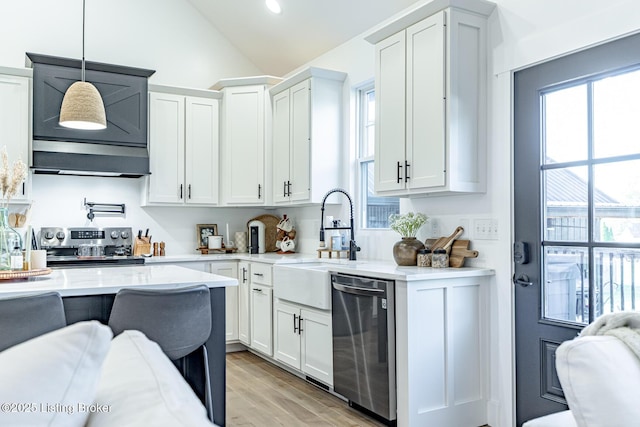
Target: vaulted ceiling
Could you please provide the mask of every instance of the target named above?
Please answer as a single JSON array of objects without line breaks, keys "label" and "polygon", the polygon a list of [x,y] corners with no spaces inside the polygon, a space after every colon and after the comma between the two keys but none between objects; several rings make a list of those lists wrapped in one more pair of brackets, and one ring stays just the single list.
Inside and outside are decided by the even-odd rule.
[{"label": "vaulted ceiling", "polygon": [[278,15],[273,14],[266,8],[264,0],[187,0],[199,11],[241,52],[267,75],[282,76],[372,27],[413,4],[417,0],[279,0],[282,7],[282,13]]}]

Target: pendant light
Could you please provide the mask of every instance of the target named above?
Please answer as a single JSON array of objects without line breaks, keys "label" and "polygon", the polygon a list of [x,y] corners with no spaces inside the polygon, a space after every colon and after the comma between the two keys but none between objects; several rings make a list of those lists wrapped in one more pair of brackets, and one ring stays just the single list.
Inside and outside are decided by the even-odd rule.
[{"label": "pendant light", "polygon": [[63,127],[86,130],[100,130],[106,128],[106,116],[103,101],[99,92],[93,84],[85,81],[85,0],[83,0],[82,46],[82,57],[81,80],[72,84],[67,90],[63,99],[60,112],[59,124]]}]

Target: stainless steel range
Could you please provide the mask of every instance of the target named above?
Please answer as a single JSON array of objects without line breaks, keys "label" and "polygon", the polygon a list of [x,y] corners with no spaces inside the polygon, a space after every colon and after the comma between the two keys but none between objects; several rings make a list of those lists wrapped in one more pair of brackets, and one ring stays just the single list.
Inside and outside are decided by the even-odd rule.
[{"label": "stainless steel range", "polygon": [[84,267],[95,266],[113,266],[137,264],[144,264],[144,257],[132,256],[133,237],[131,227],[96,228],[86,227],[76,228],[44,227],[40,230],[39,239],[39,248],[47,250],[47,266],[54,268]]}]

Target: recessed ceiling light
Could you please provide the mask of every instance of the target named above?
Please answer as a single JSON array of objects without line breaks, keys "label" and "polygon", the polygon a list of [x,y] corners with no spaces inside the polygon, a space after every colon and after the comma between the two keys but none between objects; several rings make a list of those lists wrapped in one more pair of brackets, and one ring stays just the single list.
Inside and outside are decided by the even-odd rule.
[{"label": "recessed ceiling light", "polygon": [[280,14],[281,12],[281,7],[277,0],[266,0],[266,5],[268,9],[272,12],[276,14]]}]

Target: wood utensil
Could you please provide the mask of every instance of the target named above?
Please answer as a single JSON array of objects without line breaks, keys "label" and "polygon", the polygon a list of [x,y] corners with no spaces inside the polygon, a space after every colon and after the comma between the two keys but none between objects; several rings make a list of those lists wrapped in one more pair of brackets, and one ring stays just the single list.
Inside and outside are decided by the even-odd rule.
[{"label": "wood utensil", "polygon": [[443,247],[442,245],[442,249],[446,250],[448,254],[450,252],[450,248],[456,238],[460,236],[464,231],[463,227],[459,226],[458,226],[454,232],[454,234],[447,239],[449,239]]},{"label": "wood utensil", "polygon": [[452,243],[451,251],[449,261],[449,266],[455,268],[461,268],[464,264],[465,258],[475,258],[479,255],[477,250],[469,250],[468,247],[471,241],[467,240],[457,240]]},{"label": "wood utensil", "polygon": [[450,236],[446,237],[441,237],[434,242],[433,244],[430,248],[432,251],[436,249],[444,248],[449,242],[453,240],[458,236],[464,231],[463,227],[459,226],[458,226]]}]

